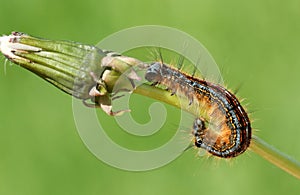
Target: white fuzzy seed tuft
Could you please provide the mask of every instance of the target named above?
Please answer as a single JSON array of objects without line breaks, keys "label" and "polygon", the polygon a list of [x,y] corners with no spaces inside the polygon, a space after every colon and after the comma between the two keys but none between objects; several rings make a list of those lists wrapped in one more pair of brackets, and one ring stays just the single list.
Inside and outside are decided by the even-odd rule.
[{"label": "white fuzzy seed tuft", "polygon": [[26,51],[30,51],[37,52],[43,50],[40,48],[23,44],[19,43],[19,38],[20,40],[21,36],[13,35],[7,35],[9,36],[3,35],[5,36],[0,37],[0,50],[3,55],[10,59],[22,59],[22,58],[14,54],[15,51],[20,51],[18,52]]}]

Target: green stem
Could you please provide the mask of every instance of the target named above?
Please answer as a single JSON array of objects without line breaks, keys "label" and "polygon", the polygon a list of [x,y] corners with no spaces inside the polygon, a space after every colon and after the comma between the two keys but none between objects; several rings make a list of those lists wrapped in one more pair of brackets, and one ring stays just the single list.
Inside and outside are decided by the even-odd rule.
[{"label": "green stem", "polygon": [[146,84],[143,84],[139,86],[132,92],[148,97],[161,101],[165,103],[176,107],[180,109],[184,109],[184,110],[194,114],[195,115],[199,114],[197,113],[198,109],[193,106],[188,107],[183,105],[188,105],[188,100],[180,98],[179,98],[175,95],[171,96],[169,92],[165,90],[151,86]]},{"label": "green stem", "polygon": [[289,156],[281,152],[275,148],[258,137],[257,136],[253,136],[252,142],[250,146],[250,149],[262,157],[283,170],[297,178],[300,179],[300,163]]}]

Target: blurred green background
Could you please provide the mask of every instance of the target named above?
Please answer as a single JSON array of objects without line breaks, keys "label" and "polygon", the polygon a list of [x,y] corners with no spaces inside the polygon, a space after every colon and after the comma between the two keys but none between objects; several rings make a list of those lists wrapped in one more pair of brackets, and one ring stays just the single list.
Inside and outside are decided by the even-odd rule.
[{"label": "blurred green background", "polygon": [[[96,44],[103,38],[117,31],[130,27],[147,24],[164,25],[177,28],[190,34],[203,43],[213,56],[220,67],[227,85],[233,90],[242,84],[238,96],[246,98],[255,129],[254,133],[286,153],[300,160],[300,132],[298,128],[300,104],[300,54],[300,1],[296,0],[263,1],[259,0],[247,1],[229,0],[225,1],[209,0],[185,0],[120,1],[112,0],[107,1],[87,0],[83,1],[59,0],[1,0],[0,9],[0,33],[7,34],[15,30],[46,38],[70,40],[91,44]],[[79,137],[74,123],[72,109],[72,98],[58,90],[31,73],[17,66],[7,66],[6,75],[2,67],[0,73],[0,194],[144,194],[300,194],[300,185],[299,181],[250,151],[234,160],[226,161],[196,157],[196,150],[189,150],[168,165],[152,171],[142,172],[128,172],[111,167],[100,161],[90,153]],[[150,119],[146,111],[141,110],[142,114],[136,113],[137,121],[146,122]],[[143,145],[160,143],[159,135],[156,140],[143,142]],[[141,105],[144,99],[138,98],[132,105]],[[4,66],[4,58],[0,58],[0,63]],[[128,138],[134,146],[135,139]],[[118,131],[118,127],[113,127],[111,131]],[[166,140],[165,134],[160,140]],[[173,129],[167,128],[168,133]]]}]

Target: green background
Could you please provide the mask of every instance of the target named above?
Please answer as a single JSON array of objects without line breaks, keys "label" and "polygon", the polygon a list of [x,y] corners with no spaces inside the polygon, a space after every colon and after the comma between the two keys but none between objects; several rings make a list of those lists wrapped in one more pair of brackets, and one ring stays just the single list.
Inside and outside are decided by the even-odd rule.
[{"label": "green background", "polygon": [[[214,0],[184,0],[119,1],[113,0],[106,1],[88,0],[83,1],[59,0],[0,0],[0,34],[7,34],[15,30],[46,38],[71,40],[91,44],[95,44],[105,37],[124,28],[147,24],[164,25],[177,28],[188,33],[201,41],[214,57],[221,70],[227,86],[232,89],[242,86],[237,96],[244,98],[253,121],[254,133],[286,153],[300,160],[299,124],[300,96],[300,35],[300,0],[264,0],[241,1],[235,0],[220,1]],[[197,157],[194,149],[188,151],[166,166],[148,172],[131,172],[117,169],[105,164],[91,154],[79,137],[74,123],[72,109],[72,98],[58,90],[31,73],[17,66],[11,66],[7,63],[6,72],[1,68],[0,79],[0,194],[154,194],[300,194],[300,184],[298,180],[263,159],[251,151],[233,160],[227,161]],[[150,119],[146,111],[141,110],[136,113],[137,121],[146,122]],[[149,144],[153,146],[166,139],[167,133],[160,138],[142,141],[145,146]],[[133,106],[143,104],[143,98],[136,97],[136,102],[132,102]],[[129,147],[134,147],[136,139],[126,143],[119,137]],[[121,130],[108,122],[107,126],[112,126],[111,130],[116,132]],[[4,66],[5,59],[1,57],[0,62]]]}]

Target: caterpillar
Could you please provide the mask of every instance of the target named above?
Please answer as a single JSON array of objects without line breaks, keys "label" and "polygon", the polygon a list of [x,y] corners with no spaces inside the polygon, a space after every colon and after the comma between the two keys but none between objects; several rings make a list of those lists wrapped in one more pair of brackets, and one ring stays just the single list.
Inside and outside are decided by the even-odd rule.
[{"label": "caterpillar", "polygon": [[217,84],[196,78],[192,75],[184,73],[177,69],[165,64],[161,61],[150,64],[145,73],[145,79],[155,85],[159,84],[166,87],[171,93],[171,95],[177,94],[185,96],[189,101],[189,106],[199,106],[199,109],[205,110],[206,114],[205,116],[197,116],[194,121],[192,126],[194,139],[194,145],[199,148],[203,148],[212,155],[223,158],[231,158],[239,155],[246,151],[250,144],[251,138],[251,124],[247,113],[238,100],[231,92],[222,86]]}]

